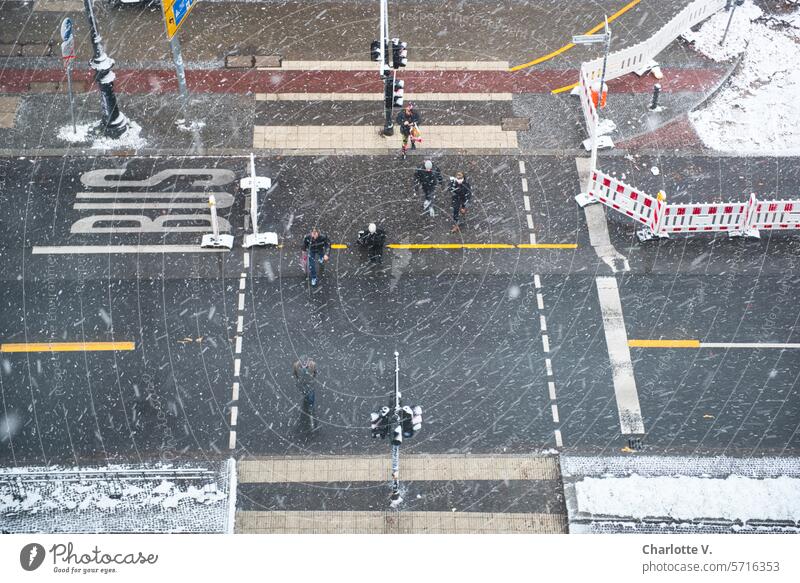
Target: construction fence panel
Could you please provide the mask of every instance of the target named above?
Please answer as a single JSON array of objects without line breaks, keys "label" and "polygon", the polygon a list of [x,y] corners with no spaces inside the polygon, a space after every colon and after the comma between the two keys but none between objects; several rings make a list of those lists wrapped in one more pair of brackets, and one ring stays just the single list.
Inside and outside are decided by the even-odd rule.
[{"label": "construction fence panel", "polygon": [[582,70],[581,73],[579,91],[579,96],[589,138],[594,139],[595,129],[599,121],[597,110],[591,96],[591,87]]},{"label": "construction fence panel", "polygon": [[740,232],[744,230],[748,213],[748,203],[713,203],[711,204],[669,204],[665,206],[659,232],[666,234],[692,232]]},{"label": "construction fence panel", "polygon": [[[606,81],[622,76],[640,69],[650,61],[679,36],[701,21],[724,8],[727,0],[696,0],[683,9],[650,38],[630,47],[610,53],[608,57],[605,77]],[[590,82],[600,79],[604,59],[600,57],[583,64],[581,68]]]},{"label": "construction fence panel", "polygon": [[759,230],[779,230],[800,229],[800,201],[782,200],[756,201],[754,207],[754,214],[749,226]]},{"label": "construction fence panel", "polygon": [[650,226],[655,218],[654,214],[657,204],[657,199],[621,181],[599,171],[593,171],[592,178],[590,196],[605,205],[645,225]]}]

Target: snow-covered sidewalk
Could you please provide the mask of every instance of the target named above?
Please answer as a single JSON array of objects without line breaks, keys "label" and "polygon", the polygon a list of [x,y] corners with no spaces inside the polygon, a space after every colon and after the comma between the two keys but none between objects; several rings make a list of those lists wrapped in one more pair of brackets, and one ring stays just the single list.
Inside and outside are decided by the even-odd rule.
[{"label": "snow-covered sidewalk", "polygon": [[571,532],[608,530],[607,524],[619,525],[619,530],[636,530],[642,524],[680,525],[683,531],[708,529],[709,525],[735,531],[769,530],[770,523],[775,523],[775,530],[800,532],[800,460],[793,458],[654,457],[644,456],[593,458],[562,456],[561,464],[565,485]]},{"label": "snow-covered sidewalk", "polygon": [[715,150],[744,154],[789,155],[800,155],[800,128],[797,122],[800,117],[800,69],[797,65],[800,60],[800,11],[767,17],[751,0],[747,0],[744,5],[736,9],[724,45],[720,45],[731,12],[722,11],[711,17],[698,32],[684,35],[700,52],[714,60],[721,61],[732,58],[745,50],[741,64],[728,83],[700,109],[689,114],[696,131],[705,145]]},{"label": "snow-covered sidewalk", "polygon": [[228,501],[232,477],[230,465],[223,462],[174,465],[160,464],[114,465],[87,468],[31,467],[0,469],[0,530],[15,533],[141,533],[170,532],[223,533],[229,528]]}]

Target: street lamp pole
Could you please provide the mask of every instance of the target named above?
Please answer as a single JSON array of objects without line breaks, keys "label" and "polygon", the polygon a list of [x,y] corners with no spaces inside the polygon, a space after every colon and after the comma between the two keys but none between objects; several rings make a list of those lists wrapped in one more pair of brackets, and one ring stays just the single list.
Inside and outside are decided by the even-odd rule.
[{"label": "street lamp pole", "polygon": [[[392,449],[392,492],[390,498],[390,506],[395,508],[402,502],[402,498],[400,494],[399,471],[400,471],[400,444],[393,440]],[[394,414],[395,428],[393,432],[393,437],[399,428],[402,432],[401,423],[401,414],[399,382],[399,352],[395,351],[394,355],[396,364],[395,373],[395,395]]]},{"label": "street lamp pole", "polygon": [[93,57],[89,64],[95,73],[95,78],[100,89],[103,114],[103,119],[95,131],[116,139],[128,130],[128,118],[119,110],[113,86],[115,75],[113,71],[114,61],[105,52],[97,26],[93,10],[92,0],[84,0],[84,5],[91,32],[91,40],[93,47]]}]

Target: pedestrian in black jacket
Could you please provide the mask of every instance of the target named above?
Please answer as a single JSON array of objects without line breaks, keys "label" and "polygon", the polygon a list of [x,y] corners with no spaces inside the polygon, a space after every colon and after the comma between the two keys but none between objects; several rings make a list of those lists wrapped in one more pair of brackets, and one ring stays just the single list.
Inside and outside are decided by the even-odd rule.
[{"label": "pedestrian in black jacket", "polygon": [[420,187],[425,195],[425,200],[423,204],[423,210],[427,210],[431,203],[437,186],[443,183],[442,175],[440,169],[429,160],[425,160],[423,164],[415,170],[414,183],[415,192],[418,196]]},{"label": "pedestrian in black jacket", "polygon": [[312,286],[316,286],[317,282],[317,262],[321,264],[329,259],[330,243],[328,237],[320,232],[316,227],[311,229],[310,234],[306,235],[303,240],[303,249],[307,254],[308,267]]},{"label": "pedestrian in black jacket", "polygon": [[452,200],[453,219],[454,225],[451,230],[452,234],[460,231],[459,221],[463,218],[470,203],[472,193],[470,185],[462,172],[458,172],[454,177],[450,177],[449,184]]},{"label": "pedestrian in black jacket", "polygon": [[418,124],[422,122],[419,114],[414,108],[413,104],[409,103],[405,107],[397,116],[396,120],[403,138],[402,147],[402,152],[404,156],[408,148],[409,139],[411,142],[411,149],[416,149],[415,139],[412,135],[412,131],[418,128]]},{"label": "pedestrian in black jacket", "polygon": [[359,231],[358,236],[358,240],[359,244],[367,249],[368,257],[371,262],[378,263],[382,263],[382,253],[385,245],[386,237],[384,229],[377,227],[374,223],[370,223],[367,229]]}]

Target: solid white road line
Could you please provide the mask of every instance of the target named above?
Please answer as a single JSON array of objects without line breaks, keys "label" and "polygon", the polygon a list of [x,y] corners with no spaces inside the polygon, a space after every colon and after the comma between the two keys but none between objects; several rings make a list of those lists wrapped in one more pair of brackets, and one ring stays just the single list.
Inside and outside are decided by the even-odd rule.
[{"label": "solid white road line", "polygon": [[644,434],[644,427],[633,369],[617,282],[615,277],[597,277],[596,281],[606,340],[611,366],[614,387],[622,434]]},{"label": "solid white road line", "polygon": [[129,254],[143,253],[150,254],[173,253],[211,253],[226,252],[230,250],[223,248],[202,248],[198,245],[92,245],[80,246],[76,245],[70,246],[34,246],[31,254],[38,255],[61,254]]},{"label": "solid white road line", "polygon": [[[284,93],[255,93],[255,100],[268,102],[289,101],[322,102],[334,101],[338,103],[352,101],[363,102],[361,101],[378,102],[383,98],[382,93],[345,93],[341,92],[327,93],[316,93],[312,92],[294,93],[288,92]],[[483,102],[504,101],[512,101],[513,93],[423,93],[405,92],[404,99],[411,102],[420,101],[479,101]]]},{"label": "solid white road line", "polygon": [[800,343],[716,343],[700,342],[700,348],[726,348],[763,349],[800,349]]},{"label": "solid white road line", "polygon": [[[410,71],[507,71],[509,67],[508,61],[418,61],[409,63],[403,70]],[[280,68],[258,68],[271,71],[290,70],[315,71],[371,71],[376,70],[376,63],[372,61],[333,61],[283,60]]]}]

